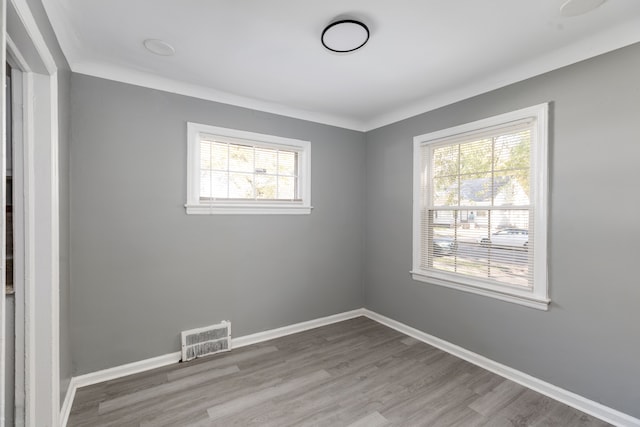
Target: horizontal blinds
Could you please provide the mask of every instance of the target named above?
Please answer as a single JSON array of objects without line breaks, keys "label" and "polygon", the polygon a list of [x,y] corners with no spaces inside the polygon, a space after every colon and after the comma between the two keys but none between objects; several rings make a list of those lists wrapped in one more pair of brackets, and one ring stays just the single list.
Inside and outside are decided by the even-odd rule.
[{"label": "horizontal blinds", "polygon": [[200,202],[227,200],[278,201],[299,201],[299,159],[300,155],[297,150],[281,149],[271,145],[265,146],[254,144],[249,145],[229,142],[228,138],[220,139],[210,135],[203,135],[200,139]]},{"label": "horizontal blinds", "polygon": [[496,128],[488,129],[463,136],[439,140],[435,143],[422,145],[422,165],[423,169],[421,227],[421,268],[451,273],[514,286],[531,287],[533,282],[533,208],[530,193],[531,164],[530,159],[532,131],[532,121],[523,121]]},{"label": "horizontal blinds", "polygon": [[528,118],[515,121],[509,123],[473,131],[445,137],[423,142],[431,145],[436,144],[441,144],[448,145],[462,143],[487,138],[491,138],[501,134],[506,135],[504,134],[516,133],[522,130],[532,129],[532,125],[534,122],[534,118]]},{"label": "horizontal blinds", "polygon": [[303,151],[300,147],[289,145],[272,143],[263,141],[258,141],[233,137],[215,135],[202,132],[198,134],[201,142],[214,142],[227,143],[237,145],[253,147],[259,147],[283,150],[295,152],[299,152]]}]

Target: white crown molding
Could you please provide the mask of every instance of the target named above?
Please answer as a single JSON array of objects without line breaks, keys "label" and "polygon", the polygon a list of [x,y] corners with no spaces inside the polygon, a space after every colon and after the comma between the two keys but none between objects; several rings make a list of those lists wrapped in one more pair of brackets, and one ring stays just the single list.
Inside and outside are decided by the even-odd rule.
[{"label": "white crown molding", "polygon": [[364,128],[369,131],[412,117],[485,93],[585,60],[640,42],[640,19],[636,19],[575,43],[556,50],[491,76],[487,78],[456,89],[433,95],[399,109],[383,114],[365,122]]},{"label": "white crown molding", "polygon": [[365,120],[316,112],[290,107],[280,104],[237,95],[207,87],[183,82],[115,65],[81,60],[81,42],[67,21],[60,0],[43,0],[43,4],[72,71],[106,79],[231,105],[358,131],[365,132],[390,124],[475,96],[584,60],[627,46],[640,41],[640,19],[635,19],[544,55],[466,86],[430,95],[414,103]]},{"label": "white crown molding", "polygon": [[350,118],[289,107],[281,104],[233,94],[207,87],[163,77],[153,74],[116,65],[81,60],[82,42],[74,32],[73,27],[66,17],[64,7],[59,0],[42,0],[43,4],[62,50],[72,71],[78,73],[134,85],[201,99],[308,121],[362,132],[366,131],[363,121]]},{"label": "white crown molding", "polygon": [[279,104],[241,96],[199,85],[188,83],[114,65],[88,62],[70,62],[71,71],[78,73],[162,91],[220,103],[308,121],[358,131],[365,131],[364,124],[359,121],[337,116],[294,108]]},{"label": "white crown molding", "polygon": [[640,420],[631,416],[569,391],[507,366],[444,340],[436,337],[397,321],[389,318],[367,309],[363,309],[365,316],[375,321],[428,344],[519,384],[574,408],[617,426],[624,427],[640,426]]}]

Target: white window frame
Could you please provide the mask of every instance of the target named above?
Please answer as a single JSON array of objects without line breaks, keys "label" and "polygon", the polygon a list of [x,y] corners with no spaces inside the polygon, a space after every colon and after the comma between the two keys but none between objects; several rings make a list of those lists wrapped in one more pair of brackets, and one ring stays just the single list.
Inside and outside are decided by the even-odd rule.
[{"label": "white window frame", "polygon": [[[187,127],[188,148],[187,153],[187,201],[185,205],[187,214],[310,214],[312,209],[311,202],[311,143],[307,141],[220,127],[188,122]],[[298,194],[300,200],[292,201],[270,200],[229,200],[221,199],[203,203],[200,199],[200,144],[201,134],[218,137],[222,139],[237,139],[252,142],[256,147],[275,148],[298,151],[299,162],[298,179],[299,179]]]},{"label": "white window frame", "polygon": [[[547,266],[548,177],[548,103],[534,106],[442,130],[414,137],[413,168],[414,172],[413,183],[413,267],[411,273],[414,280],[420,281],[494,298],[546,311],[550,303],[548,291]],[[490,283],[479,278],[441,271],[421,268],[421,263],[423,246],[421,240],[421,213],[425,207],[425,201],[429,199],[429,194],[421,194],[423,180],[429,177],[428,165],[423,170],[422,159],[423,147],[450,139],[455,139],[480,132],[486,129],[528,119],[534,120],[531,142],[531,190],[531,206],[534,210],[533,221],[534,238],[533,255],[533,285],[530,289],[515,285]]]}]

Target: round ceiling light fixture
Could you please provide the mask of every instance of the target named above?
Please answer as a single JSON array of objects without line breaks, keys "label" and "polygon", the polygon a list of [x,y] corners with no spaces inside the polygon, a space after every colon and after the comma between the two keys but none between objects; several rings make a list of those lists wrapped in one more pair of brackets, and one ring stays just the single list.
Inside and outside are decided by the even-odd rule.
[{"label": "round ceiling light fixture", "polygon": [[568,0],[563,3],[560,9],[561,15],[564,17],[571,17],[581,15],[596,9],[606,2],[606,0]]},{"label": "round ceiling light fixture", "polygon": [[363,23],[359,21],[351,19],[343,19],[331,23],[322,32],[321,40],[324,47],[333,52],[344,53],[352,52],[362,47],[367,43],[370,34],[367,26]]},{"label": "round ceiling light fixture", "polygon": [[149,51],[157,55],[164,56],[172,56],[175,54],[175,50],[173,46],[166,42],[162,40],[156,39],[146,39],[143,43],[144,47]]}]

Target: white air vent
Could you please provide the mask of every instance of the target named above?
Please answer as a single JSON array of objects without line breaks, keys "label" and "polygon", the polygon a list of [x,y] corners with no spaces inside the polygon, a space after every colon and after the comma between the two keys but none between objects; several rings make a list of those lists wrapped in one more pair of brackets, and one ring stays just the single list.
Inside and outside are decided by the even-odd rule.
[{"label": "white air vent", "polygon": [[210,326],[181,332],[182,348],[182,360],[183,362],[207,355],[214,354],[220,352],[231,350],[231,333],[230,331],[231,325],[230,321],[222,321],[221,323]]}]

